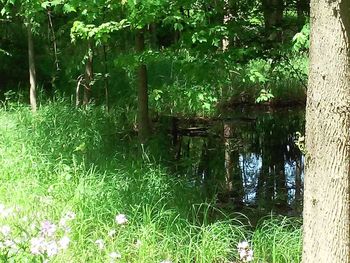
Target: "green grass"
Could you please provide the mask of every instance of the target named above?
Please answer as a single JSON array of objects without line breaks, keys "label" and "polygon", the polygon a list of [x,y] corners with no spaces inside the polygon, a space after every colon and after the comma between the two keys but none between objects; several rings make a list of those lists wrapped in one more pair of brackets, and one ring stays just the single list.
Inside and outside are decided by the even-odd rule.
[{"label": "green grass", "polygon": [[[299,262],[301,250],[300,236],[300,226],[290,219],[280,218],[268,219],[255,229],[240,222],[246,222],[241,215],[227,215],[214,207],[202,194],[200,190],[193,187],[187,181],[175,176],[165,164],[164,154],[167,150],[166,145],[162,148],[158,147],[158,154],[150,150],[143,151],[137,144],[137,140],[127,127],[132,127],[121,117],[124,110],[115,108],[107,115],[102,108],[94,107],[84,110],[74,108],[62,101],[42,105],[40,109],[34,116],[27,107],[17,105],[0,111],[0,202],[5,208],[13,208],[12,214],[6,217],[0,204],[0,262],[43,262],[47,257],[47,251],[41,255],[32,255],[31,250],[31,239],[40,235],[42,221],[48,220],[58,227],[52,237],[46,237],[46,241],[58,241],[65,235],[69,237],[71,242],[66,250],[62,249],[49,258],[49,262],[111,262],[110,253],[117,252],[122,256],[115,262],[160,262],[167,259],[173,262],[238,262],[237,244],[245,239],[251,242],[255,253],[254,262]],[[64,227],[59,227],[59,222],[68,211],[74,211],[77,217],[68,221],[69,231]],[[117,214],[126,214],[128,221],[126,225],[118,225],[114,219]],[[104,248],[100,250],[95,240],[103,240]],[[7,225],[11,228],[11,233],[6,235],[3,227]],[[116,233],[112,236],[107,235],[112,229]],[[8,241],[15,241],[15,246]]]}]

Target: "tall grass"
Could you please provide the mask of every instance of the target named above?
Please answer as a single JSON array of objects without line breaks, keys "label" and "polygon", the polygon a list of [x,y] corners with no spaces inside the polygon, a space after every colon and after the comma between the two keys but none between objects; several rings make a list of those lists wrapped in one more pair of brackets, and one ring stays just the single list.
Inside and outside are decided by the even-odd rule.
[{"label": "tall grass", "polygon": [[[173,175],[158,157],[167,151],[158,147],[159,153],[141,149],[122,117],[123,109],[116,108],[107,114],[102,108],[76,109],[62,101],[46,104],[34,115],[25,107],[18,106],[0,110],[0,260],[7,262],[42,262],[47,259],[51,262],[158,262],[166,260],[173,262],[239,262],[236,246],[240,241],[251,239],[254,246],[256,262],[299,262],[300,246],[300,228],[286,227],[286,219],[272,219],[253,232],[251,228],[242,224],[238,217],[226,215],[207,201],[200,191],[183,179]],[[32,251],[32,239],[43,234],[41,224],[47,220],[58,228],[50,239],[58,244],[63,235],[71,239],[67,249],[60,249],[51,255],[47,251],[37,255]],[[71,210],[77,215],[69,223],[69,229],[61,228],[59,223]],[[118,225],[114,217],[119,214],[125,214],[128,220],[127,224]],[[12,230],[7,234],[3,226],[9,226]],[[5,215],[6,208],[12,208],[10,215]]]}]

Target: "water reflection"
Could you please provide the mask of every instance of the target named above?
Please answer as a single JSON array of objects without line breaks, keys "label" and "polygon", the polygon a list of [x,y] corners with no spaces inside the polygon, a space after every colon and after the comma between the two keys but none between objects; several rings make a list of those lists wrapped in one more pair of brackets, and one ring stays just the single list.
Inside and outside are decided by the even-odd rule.
[{"label": "water reflection", "polygon": [[174,146],[177,162],[177,171],[181,174],[187,176],[192,184],[202,187],[204,194],[209,198],[216,198],[218,203],[228,204],[238,209],[242,207],[252,207],[265,211],[274,211],[287,214],[299,214],[301,209],[304,157],[294,143],[296,131],[303,132],[304,126],[304,109],[284,109],[273,111],[265,111],[247,110],[229,113],[217,119],[204,121],[193,120],[189,122],[179,122],[177,128],[177,138]]}]

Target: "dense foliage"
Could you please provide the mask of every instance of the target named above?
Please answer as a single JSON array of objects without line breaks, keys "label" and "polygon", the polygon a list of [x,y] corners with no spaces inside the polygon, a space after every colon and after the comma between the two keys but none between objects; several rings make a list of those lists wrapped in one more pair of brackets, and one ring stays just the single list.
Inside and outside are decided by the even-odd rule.
[{"label": "dense foliage", "polygon": [[[303,156],[294,145],[296,131],[302,139],[303,122],[298,112],[284,111],[275,119],[271,116],[274,106],[288,106],[305,103],[309,40],[309,0],[84,0],[0,0],[0,262],[7,262],[204,262],[222,263],[241,262],[300,262],[301,246],[301,225],[299,220],[276,216],[259,219],[282,205],[291,210],[298,206],[302,193],[301,187]],[[259,116],[243,110],[239,116],[227,115],[227,108],[242,106],[263,105],[267,111]],[[269,201],[271,206],[265,206],[257,202],[251,207],[244,202],[243,187],[256,189],[256,196]],[[261,164],[260,177],[245,178],[240,164],[251,160]],[[288,191],[286,165],[299,173]],[[192,141],[192,135],[202,137],[197,144]],[[28,111],[28,101],[33,112]]]},{"label": "dense foliage", "polygon": [[[308,6],[306,0],[290,1],[257,0],[243,1],[207,1],[193,0],[171,1],[154,0],[140,1],[92,1],[58,0],[46,1],[2,0],[0,51],[1,62],[0,71],[2,77],[0,85],[2,96],[7,90],[23,91],[27,92],[27,67],[26,26],[30,25],[34,35],[35,56],[37,71],[37,86],[50,96],[55,93],[78,96],[80,92],[84,92],[84,103],[123,105],[136,108],[136,83],[143,81],[135,74],[140,64],[147,65],[149,103],[152,111],[167,113],[190,113],[198,115],[213,113],[220,102],[240,103],[249,102],[302,103],[305,98],[305,83],[307,72],[307,54],[309,29],[307,24]],[[138,51],[134,40],[139,35],[143,36],[143,49]]]}]

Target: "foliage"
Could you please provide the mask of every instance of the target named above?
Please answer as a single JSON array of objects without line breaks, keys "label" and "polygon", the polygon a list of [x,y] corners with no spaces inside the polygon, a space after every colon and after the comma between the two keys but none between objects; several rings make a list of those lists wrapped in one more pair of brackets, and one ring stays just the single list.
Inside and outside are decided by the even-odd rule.
[{"label": "foliage", "polygon": [[[239,257],[236,246],[240,242],[252,238],[255,261],[270,261],[273,254],[276,262],[298,262],[300,250],[300,226],[284,218],[272,218],[253,231],[234,217],[229,218],[216,208],[205,202],[197,190],[183,179],[172,176],[166,168],[156,161],[158,157],[148,154],[148,158],[144,158],[141,150],[125,130],[121,129],[123,120],[118,118],[123,109],[115,109],[109,114],[98,108],[82,110],[76,110],[62,101],[42,106],[41,110],[34,116],[24,107],[12,106],[6,111],[0,110],[0,163],[2,168],[0,172],[0,195],[1,213],[10,208],[14,208],[15,217],[0,218],[0,227],[9,226],[11,231],[2,228],[7,240],[13,240],[17,247],[7,242],[4,249],[10,253],[11,260],[22,261],[31,258],[35,263],[46,257],[56,262],[100,262],[115,259],[121,262],[158,262],[169,259],[173,262],[216,262],[236,261]],[[76,217],[69,222],[66,235],[70,238],[65,249],[55,250],[47,250],[46,244],[38,255],[33,254],[33,243],[43,230],[43,221],[48,226],[56,225],[55,237],[50,244],[59,244],[65,231],[60,226],[69,211],[73,211]],[[118,144],[110,144],[116,135]],[[5,238],[0,233],[0,242]],[[221,215],[213,219],[212,214]],[[50,231],[55,227],[45,228]]]}]

